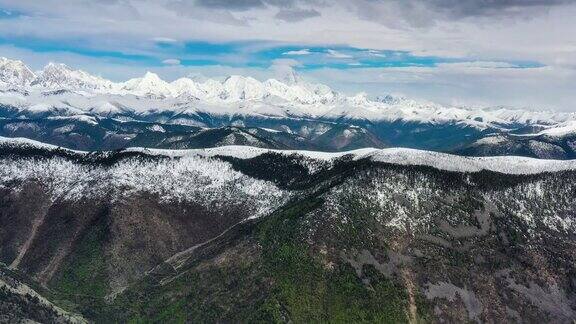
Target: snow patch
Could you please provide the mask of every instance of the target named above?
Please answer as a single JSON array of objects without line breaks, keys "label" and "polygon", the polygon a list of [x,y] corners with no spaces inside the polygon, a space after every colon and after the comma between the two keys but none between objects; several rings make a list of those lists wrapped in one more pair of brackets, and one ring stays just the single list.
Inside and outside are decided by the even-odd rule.
[{"label": "snow patch", "polygon": [[[137,148],[129,148],[124,151],[131,152],[141,152],[146,154],[173,157],[190,157],[199,156],[203,157],[228,156],[243,159],[249,159],[270,152],[286,155],[297,154],[312,159],[329,161],[346,156],[352,156],[355,160],[368,159],[378,162],[403,165],[414,165],[429,166],[442,170],[458,172],[478,172],[484,170],[510,174],[535,174],[545,172],[554,172],[568,170],[576,170],[576,160],[554,160],[512,156],[482,157],[468,157],[436,152],[402,148],[389,148],[383,149],[367,148],[343,152],[324,152],[300,150],[277,150],[260,148],[248,146],[238,146],[232,145],[205,149],[174,150]],[[33,140],[4,138],[0,137],[0,143],[9,143],[13,141],[42,146],[46,145]]]},{"label": "snow patch", "polygon": [[161,200],[166,202],[179,201],[193,201],[208,207],[215,204],[236,203],[245,203],[249,206],[252,217],[262,216],[280,204],[288,195],[270,182],[254,179],[232,169],[230,164],[213,158],[198,156],[188,156],[174,159],[151,160],[136,158],[125,159],[109,167],[82,165],[62,158],[38,159],[4,159],[0,171],[0,187],[8,186],[17,190],[26,183],[34,182],[46,189],[50,194],[53,201],[62,200],[76,201],[93,197],[107,197],[112,200],[145,193],[157,196]]},{"label": "snow patch", "polygon": [[544,130],[537,134],[535,135],[545,135],[557,137],[560,137],[572,134],[576,134],[576,121],[570,121],[558,125],[554,127]]}]

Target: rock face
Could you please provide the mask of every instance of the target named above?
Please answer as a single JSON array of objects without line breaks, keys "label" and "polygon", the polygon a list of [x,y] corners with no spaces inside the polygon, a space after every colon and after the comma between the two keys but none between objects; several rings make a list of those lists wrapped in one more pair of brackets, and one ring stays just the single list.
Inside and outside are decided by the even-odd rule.
[{"label": "rock face", "polygon": [[[44,297],[95,322],[139,320],[205,322],[244,322],[267,321],[294,322],[341,321],[403,322],[414,321],[449,322],[570,322],[576,317],[576,258],[574,251],[576,224],[576,172],[573,164],[556,162],[553,167],[539,166],[551,174],[531,169],[531,174],[512,174],[481,170],[485,167],[506,171],[483,160],[469,160],[469,168],[458,172],[442,170],[463,158],[407,151],[360,151],[349,154],[299,153],[276,153],[261,149],[233,147],[202,151],[132,151],[84,154],[28,143],[1,147],[0,194],[0,261],[19,275],[50,289]],[[403,154],[403,165],[391,164],[395,154]],[[503,157],[521,166],[532,162]]]}]

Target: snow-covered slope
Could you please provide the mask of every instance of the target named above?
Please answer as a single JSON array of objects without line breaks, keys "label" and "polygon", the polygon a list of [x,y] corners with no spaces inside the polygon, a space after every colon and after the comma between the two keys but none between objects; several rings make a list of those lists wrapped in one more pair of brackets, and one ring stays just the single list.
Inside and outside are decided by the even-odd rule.
[{"label": "snow-covered slope", "polygon": [[[250,178],[232,169],[229,164],[206,156],[196,154],[184,156],[178,159],[148,161],[136,159],[128,159],[117,163],[111,168],[104,168],[80,165],[66,159],[56,157],[48,160],[36,159],[13,159],[3,156],[3,166],[0,170],[0,188],[11,183],[22,183],[27,180],[39,179],[52,195],[52,199],[76,200],[107,195],[111,190],[118,191],[113,196],[118,199],[137,193],[144,192],[160,196],[165,201],[184,201],[191,200],[209,205],[215,202],[219,203],[236,200],[252,201],[253,217],[260,216],[281,201],[284,196],[283,192],[271,183]],[[24,149],[37,148],[48,150],[55,148],[41,143],[25,140],[8,140],[0,137],[0,147],[19,145]],[[72,154],[84,155],[89,153],[68,151]]]},{"label": "snow-covered slope", "polygon": [[8,86],[19,87],[26,86],[30,84],[37,76],[21,61],[17,60],[10,60],[6,58],[0,57],[0,83],[3,83]]},{"label": "snow-covered slope", "polygon": [[368,159],[379,162],[404,165],[417,165],[428,166],[443,170],[458,172],[476,172],[487,170],[510,174],[533,174],[545,172],[553,172],[567,170],[576,170],[576,160],[550,160],[511,156],[491,157],[466,157],[455,155],[435,152],[400,148],[378,149],[361,149],[347,152],[329,153],[309,151],[279,151],[239,146],[232,146],[201,150],[192,150],[185,152],[171,151],[161,151],[151,150],[162,154],[198,154],[210,156],[219,155],[227,155],[239,158],[252,158],[271,151],[282,154],[297,154],[313,159],[330,160],[351,154],[356,159]]},{"label": "snow-covered slope", "polygon": [[21,92],[0,92],[0,104],[25,112],[32,110],[39,112],[44,110],[52,114],[69,115],[87,113],[96,114],[118,113],[143,115],[162,112],[227,116],[240,115],[262,117],[305,118],[328,120],[356,120],[376,122],[416,122],[434,125],[450,123],[482,129],[511,129],[525,125],[548,126],[576,120],[576,113],[541,112],[509,109],[499,107],[486,109],[438,105],[433,103],[390,96],[371,98],[363,93],[349,97],[335,91],[325,85],[304,82],[293,74],[282,82],[273,78],[262,82],[251,77],[231,76],[223,81],[211,79],[199,81],[183,77],[169,84],[156,74],[148,72],[141,78],[132,79],[122,83],[115,83],[62,64],[48,64],[37,76],[21,62],[1,58],[0,63],[0,85],[4,88],[19,88]]},{"label": "snow-covered slope", "polygon": [[560,137],[570,135],[576,135],[576,121],[569,121],[554,126],[546,129],[542,131],[535,135],[544,135],[556,137]]},{"label": "snow-covered slope", "polygon": [[31,85],[38,88],[53,89],[76,90],[99,90],[103,91],[110,90],[114,87],[112,82],[80,70],[75,70],[63,64],[49,63],[39,74],[37,78],[31,83]]},{"label": "snow-covered slope", "polygon": [[189,78],[181,78],[174,81],[169,85],[173,88],[173,93],[179,96],[184,96],[186,95],[191,96],[197,99],[205,97],[207,93],[202,89],[198,83],[193,80]]},{"label": "snow-covered slope", "polygon": [[[297,150],[275,150],[244,146],[223,146],[207,149],[173,150],[134,148],[126,149],[126,151],[178,158],[200,156],[204,157],[227,156],[243,159],[250,159],[266,153],[272,152],[289,156],[294,154],[315,160],[329,161],[346,156],[352,156],[355,160],[366,159],[379,162],[402,165],[410,165],[429,166],[442,170],[458,172],[477,172],[486,170],[510,174],[535,174],[545,172],[554,172],[566,170],[576,170],[576,160],[551,160],[512,156],[484,157],[468,157],[428,151],[400,148],[377,149],[371,148],[360,149],[351,151],[333,153]],[[15,145],[24,145],[28,147],[37,147],[47,149],[52,149],[56,147],[31,140],[21,139],[12,139],[0,137],[0,146]],[[87,154],[77,151],[70,151],[79,154]]]},{"label": "snow-covered slope", "polygon": [[142,78],[137,78],[126,81],[125,83],[121,85],[120,89],[128,92],[129,93],[144,96],[154,95],[165,96],[171,96],[175,92],[171,85],[163,80],[159,78],[157,74],[151,72],[147,72]]},{"label": "snow-covered slope", "polygon": [[576,170],[576,160],[551,160],[512,156],[484,157],[466,157],[455,155],[434,152],[409,149],[391,148],[373,152],[364,156],[360,155],[361,158],[367,157],[375,161],[395,164],[408,165],[420,165],[429,166],[443,170],[459,172],[478,172],[484,170],[492,171],[509,174],[535,174],[545,172],[554,172],[566,170]]}]

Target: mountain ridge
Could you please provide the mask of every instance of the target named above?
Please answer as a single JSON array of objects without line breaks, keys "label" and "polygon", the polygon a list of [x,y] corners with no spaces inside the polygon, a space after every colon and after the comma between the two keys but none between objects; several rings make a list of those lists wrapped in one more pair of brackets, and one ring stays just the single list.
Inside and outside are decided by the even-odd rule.
[{"label": "mountain ridge", "polygon": [[[71,148],[94,149],[144,145],[147,141],[138,141],[146,137],[159,139],[159,134],[153,130],[122,133],[127,127],[106,127],[114,122],[155,123],[156,129],[169,128],[173,125],[217,129],[232,127],[282,132],[281,143],[263,145],[272,148],[305,148],[337,151],[365,147],[401,147],[476,155],[501,155],[512,154],[544,158],[570,159],[575,156],[576,113],[533,111],[500,107],[483,108],[448,106],[391,95],[372,97],[363,92],[350,97],[338,92],[325,85],[308,83],[292,73],[284,83],[273,78],[262,82],[250,77],[234,75],[222,80],[181,78],[171,82],[164,81],[156,73],[148,72],[142,77],[115,83],[62,64],[50,63],[39,74],[33,74],[21,61],[12,61],[4,58],[0,74],[0,117],[6,128],[0,129],[0,136],[23,136]],[[71,124],[61,126],[82,131],[63,131],[67,128],[42,129],[37,123],[46,125],[59,118],[91,119],[93,126]],[[167,144],[163,139],[146,144],[153,148],[193,148],[208,144],[193,143]],[[499,137],[511,139],[511,143],[504,146],[491,139]],[[109,147],[97,145],[107,138],[117,143]],[[235,138],[254,136],[244,132]],[[86,128],[100,128],[95,134]],[[178,142],[177,137],[184,134],[179,134],[168,140]],[[531,137],[530,141],[521,140],[520,136]],[[130,137],[137,138],[137,144],[131,141]]]},{"label": "mountain ridge", "polygon": [[[465,173],[488,171],[509,174],[533,174],[576,170],[576,160],[550,160],[517,156],[471,157],[467,157],[451,154],[403,148],[363,148],[349,151],[333,152],[323,152],[308,150],[291,150],[273,149],[243,145],[229,145],[227,146],[211,147],[199,149],[156,149],[133,147],[115,151],[117,153],[139,153],[152,156],[168,156],[172,158],[198,157],[229,157],[239,159],[252,159],[267,154],[277,154],[287,157],[292,155],[315,160],[328,162],[342,158],[357,160],[367,159],[376,162],[398,165],[417,166],[425,166],[445,171]],[[92,154],[105,155],[112,152],[101,151],[90,152],[67,149],[24,138],[8,138],[0,137],[0,148],[11,148],[40,149],[59,153],[68,152],[70,156],[76,154],[83,156]]]},{"label": "mountain ridge", "polygon": [[[428,160],[410,150],[360,150],[351,154],[301,151],[294,153],[241,146],[192,151],[160,151],[139,149],[117,152],[76,153],[20,139],[14,146],[0,146],[0,205],[0,262],[12,265],[16,273],[50,290],[37,292],[60,308],[94,322],[164,321],[175,319],[185,322],[407,322],[571,322],[576,312],[576,290],[571,279],[576,271],[573,251],[576,171],[545,167],[533,174],[511,174],[466,168],[449,171],[426,165],[401,164]],[[45,310],[31,307],[34,299],[8,295],[0,287],[0,306],[26,310],[12,314],[15,319],[36,318]],[[449,155],[450,163],[443,161],[443,154],[430,152],[434,165],[447,168],[455,162],[483,160]],[[571,163],[575,161],[546,161],[527,159],[548,163]]]},{"label": "mountain ridge", "polygon": [[[295,77],[287,84],[273,78],[262,82],[250,77],[230,76],[222,82],[212,79],[197,82],[189,78],[181,78],[170,83],[163,80],[154,73],[148,72],[142,77],[118,83],[94,76],[80,70],[74,70],[66,65],[53,63],[48,64],[39,75],[27,74],[15,79],[6,76],[15,65],[21,65],[22,70],[32,72],[21,62],[3,58],[0,67],[0,80],[6,84],[5,88],[15,87],[32,92],[44,92],[48,90],[64,90],[72,92],[71,96],[82,95],[74,91],[86,91],[104,101],[110,101],[116,97],[133,95],[152,99],[171,99],[174,107],[185,105],[192,99],[197,99],[206,103],[206,108],[210,109],[210,105],[233,104],[238,109],[237,103],[264,103],[269,107],[252,113],[276,116],[312,116],[316,118],[343,118],[393,121],[397,120],[427,122],[463,122],[470,126],[483,128],[488,127],[498,128],[500,124],[505,125],[525,124],[540,125],[553,125],[560,122],[576,120],[576,114],[572,113],[534,112],[501,108],[479,109],[464,107],[446,107],[428,102],[411,100],[407,98],[387,96],[371,98],[362,93],[349,97],[339,93],[324,85],[307,83]],[[283,105],[295,109],[287,112]],[[46,98],[39,97],[38,101]]]}]

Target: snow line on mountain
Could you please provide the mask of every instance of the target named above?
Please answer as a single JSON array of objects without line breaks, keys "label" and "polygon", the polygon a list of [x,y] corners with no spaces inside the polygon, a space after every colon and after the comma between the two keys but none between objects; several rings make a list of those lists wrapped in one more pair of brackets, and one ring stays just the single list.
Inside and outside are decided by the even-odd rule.
[{"label": "snow line on mountain", "polygon": [[478,172],[484,170],[510,174],[534,174],[546,172],[554,172],[568,170],[576,170],[576,160],[552,160],[513,156],[479,157],[468,157],[444,153],[404,148],[389,148],[383,149],[367,148],[344,152],[333,153],[313,151],[295,150],[278,150],[241,146],[224,146],[216,148],[184,150],[167,150],[132,148],[127,151],[137,151],[157,155],[177,157],[191,155],[217,156],[218,155],[235,157],[241,159],[248,159],[256,157],[265,153],[272,152],[286,155],[297,154],[308,158],[320,160],[331,160],[345,156],[352,155],[355,160],[368,159],[379,162],[402,165],[416,165],[429,166],[442,170],[458,172]]},{"label": "snow line on mountain", "polygon": [[[328,161],[350,155],[356,160],[367,159],[378,162],[402,165],[414,165],[429,166],[442,170],[458,172],[477,172],[485,170],[509,174],[534,174],[546,172],[555,172],[569,170],[576,170],[576,160],[553,160],[514,156],[476,157],[469,157],[437,152],[403,148],[389,148],[383,149],[367,148],[350,151],[333,153],[316,151],[294,150],[279,150],[259,148],[247,146],[223,146],[214,148],[178,150],[139,148],[127,148],[123,152],[140,152],[145,154],[170,157],[174,158],[196,156],[212,157],[220,155],[244,159],[250,159],[270,152],[287,155],[296,154],[310,159]],[[59,147],[27,139],[17,138],[8,138],[0,137],[0,145],[22,145],[35,146],[51,150]],[[68,150],[80,154],[85,154],[86,152]]]},{"label": "snow line on mountain", "polygon": [[309,83],[296,77],[284,82],[276,79],[261,81],[248,76],[233,75],[222,81],[210,79],[201,82],[187,78],[181,78],[172,82],[163,81],[156,73],[148,72],[142,77],[118,83],[60,64],[50,63],[36,75],[23,62],[0,57],[0,104],[20,112],[71,115],[93,114],[103,116],[130,113],[138,115],[163,111],[229,115],[293,117],[324,119],[347,119],[391,122],[396,121],[432,123],[459,123],[482,130],[489,128],[496,129],[514,129],[520,124],[541,126],[545,127],[576,120],[576,113],[568,113],[545,111],[533,111],[500,107],[484,108],[441,105],[431,102],[387,95],[372,98],[365,93],[349,96],[331,89],[328,85]]}]

